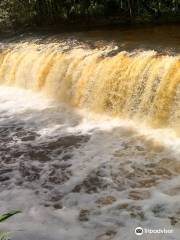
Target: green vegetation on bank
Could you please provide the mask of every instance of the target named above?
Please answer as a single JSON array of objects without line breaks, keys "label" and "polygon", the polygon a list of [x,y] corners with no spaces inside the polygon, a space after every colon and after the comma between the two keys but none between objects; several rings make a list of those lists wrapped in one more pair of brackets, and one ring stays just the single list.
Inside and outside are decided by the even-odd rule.
[{"label": "green vegetation on bank", "polygon": [[7,29],[13,29],[38,26],[38,27],[55,25],[72,24],[88,25],[89,24],[96,25],[104,23],[115,23],[152,22],[161,20],[168,22],[172,20],[179,20],[180,14],[180,0],[0,0],[0,30]]},{"label": "green vegetation on bank", "polygon": [[19,213],[21,213],[21,211],[14,211],[1,215],[0,216],[0,222],[3,222],[9,218]]},{"label": "green vegetation on bank", "polygon": [[[2,215],[0,215],[0,223],[5,221],[15,215],[19,213],[21,213],[21,211],[13,211],[6,213]],[[11,238],[11,234],[7,232],[1,232],[0,230],[0,240],[10,240]]]}]

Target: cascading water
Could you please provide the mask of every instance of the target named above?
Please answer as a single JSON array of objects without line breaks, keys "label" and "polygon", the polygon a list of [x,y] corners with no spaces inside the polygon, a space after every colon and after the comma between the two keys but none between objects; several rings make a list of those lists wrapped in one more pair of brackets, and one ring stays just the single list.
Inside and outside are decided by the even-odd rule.
[{"label": "cascading water", "polygon": [[179,189],[180,160],[180,57],[178,53],[161,52],[146,49],[124,50],[114,44],[106,44],[100,42],[98,46],[91,47],[87,44],[75,44],[71,41],[37,41],[32,39],[24,43],[3,44],[0,55],[0,209],[0,213],[12,210],[22,210],[21,214],[0,225],[0,230],[13,232],[13,240],[136,240],[134,229],[139,226],[152,229],[169,229],[173,231],[171,234],[145,235],[143,239],[179,240],[180,187]]},{"label": "cascading water", "polygon": [[92,50],[88,50],[80,48],[65,52],[60,46],[51,44],[47,45],[29,45],[25,46],[19,46],[1,53],[0,78],[0,83],[2,84],[40,91],[42,91],[61,102],[69,103],[72,106],[86,108],[94,112],[105,113],[124,118],[136,119],[141,121],[145,121],[154,126],[159,127],[173,127],[177,132],[179,131],[180,105],[180,60],[179,56],[158,55],[156,51],[144,51],[135,53],[122,52],[118,53],[114,56],[108,56],[108,49],[104,50],[98,49]]}]

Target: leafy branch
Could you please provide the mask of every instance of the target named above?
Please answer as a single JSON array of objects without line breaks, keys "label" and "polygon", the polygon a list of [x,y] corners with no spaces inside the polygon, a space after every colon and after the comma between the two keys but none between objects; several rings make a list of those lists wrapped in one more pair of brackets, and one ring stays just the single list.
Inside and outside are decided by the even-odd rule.
[{"label": "leafy branch", "polygon": [[12,211],[5,214],[1,215],[0,216],[0,222],[2,222],[17,214],[22,212],[20,211]]},{"label": "leafy branch", "polygon": [[[0,215],[0,223],[5,221],[11,217],[19,213],[21,213],[21,211],[13,211],[6,213],[2,215]],[[0,240],[10,240],[11,238],[10,234],[5,232],[0,232]]]}]

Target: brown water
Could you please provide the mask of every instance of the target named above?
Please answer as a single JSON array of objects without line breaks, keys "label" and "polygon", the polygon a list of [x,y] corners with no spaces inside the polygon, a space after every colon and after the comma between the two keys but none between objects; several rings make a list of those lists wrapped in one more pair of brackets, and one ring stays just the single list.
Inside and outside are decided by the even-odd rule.
[{"label": "brown water", "polygon": [[178,240],[180,231],[180,190],[179,185],[180,161],[180,141],[178,136],[180,127],[180,77],[179,36],[178,26],[143,28],[56,34],[28,34],[1,41],[0,66],[0,204],[0,212],[21,209],[23,213],[0,225],[0,231],[11,231],[14,240],[131,240],[140,239],[133,233],[137,226],[154,229],[164,228],[173,230],[173,234],[143,235],[142,240],[151,239]]},{"label": "brown water", "polygon": [[[2,51],[0,58],[0,80],[1,84],[16,86],[37,91],[41,91],[53,98],[61,102],[65,102],[72,106],[76,107],[87,108],[92,111],[102,113],[112,114],[119,117],[129,119],[140,120],[154,127],[169,127],[174,128],[178,135],[179,132],[180,105],[180,56],[178,52],[178,45],[179,33],[176,26],[166,28],[162,27],[132,30],[99,32],[88,32],[85,40],[78,40],[74,41],[64,36],[61,40],[60,35],[47,38],[43,40],[37,40],[21,43],[17,43],[11,46],[6,46],[6,50]],[[84,39],[84,33],[77,33],[72,38]],[[161,55],[156,49],[161,48]],[[101,37],[103,42],[98,42]],[[155,50],[153,46],[156,42],[156,46]],[[93,43],[93,48],[89,43]],[[129,50],[133,47],[133,51]]]},{"label": "brown water", "polygon": [[148,26],[138,26],[127,27],[111,28],[104,30],[96,30],[82,31],[76,32],[72,31],[68,33],[59,33],[51,31],[40,33],[33,33],[23,34],[3,40],[5,42],[11,42],[27,41],[29,40],[43,43],[48,42],[58,42],[64,40],[68,41],[69,45],[73,46],[80,43],[85,44],[93,48],[97,46],[106,46],[106,44],[113,44],[118,45],[120,50],[125,50],[129,51],[139,49],[155,50],[159,52],[170,53],[176,53],[180,52],[180,48],[179,44],[180,38],[180,28],[179,24],[174,25],[168,24],[170,25]]}]

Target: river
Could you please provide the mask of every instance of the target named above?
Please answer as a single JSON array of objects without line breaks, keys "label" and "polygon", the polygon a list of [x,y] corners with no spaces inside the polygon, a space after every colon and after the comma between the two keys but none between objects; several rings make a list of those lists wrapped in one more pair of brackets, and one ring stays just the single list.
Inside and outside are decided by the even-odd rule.
[{"label": "river", "polygon": [[78,32],[55,34],[30,33],[1,40],[0,69],[0,213],[14,210],[23,211],[6,222],[1,223],[0,230],[11,232],[14,240],[134,240],[140,238],[134,234],[136,226],[148,229],[170,229],[174,233],[164,234],[144,234],[142,239],[171,239],[178,240],[180,232],[180,188],[179,184],[180,162],[180,61],[179,48],[180,32],[178,26],[169,25],[156,27],[124,28],[117,30]]}]

